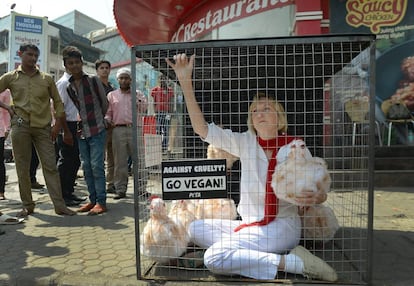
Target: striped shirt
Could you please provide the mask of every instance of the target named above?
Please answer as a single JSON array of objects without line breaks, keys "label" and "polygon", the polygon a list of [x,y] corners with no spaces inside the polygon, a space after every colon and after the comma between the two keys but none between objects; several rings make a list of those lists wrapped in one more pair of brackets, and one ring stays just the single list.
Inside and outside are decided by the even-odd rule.
[{"label": "striped shirt", "polygon": [[104,116],[106,114],[108,103],[105,91],[102,83],[97,76],[92,76],[85,73],[84,72],[80,85],[77,90],[73,76],[69,78],[70,85],[68,86],[67,90],[70,97],[79,111],[80,118],[82,123],[82,137],[88,138],[96,135],[105,129]]}]

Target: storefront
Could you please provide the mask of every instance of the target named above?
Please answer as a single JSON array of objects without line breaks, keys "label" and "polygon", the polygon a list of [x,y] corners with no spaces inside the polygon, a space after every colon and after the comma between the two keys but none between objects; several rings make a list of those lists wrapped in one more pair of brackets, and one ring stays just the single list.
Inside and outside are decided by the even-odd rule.
[{"label": "storefront", "polygon": [[114,0],[114,13],[118,28],[125,41],[130,45],[172,42],[185,42],[197,40],[288,36],[294,35],[323,34],[328,32],[329,16],[329,1],[325,0],[318,1],[294,0],[266,0],[248,1],[218,0],[202,1],[198,0],[184,1],[170,1],[166,3],[162,1],[144,1],[140,0],[124,1]]}]

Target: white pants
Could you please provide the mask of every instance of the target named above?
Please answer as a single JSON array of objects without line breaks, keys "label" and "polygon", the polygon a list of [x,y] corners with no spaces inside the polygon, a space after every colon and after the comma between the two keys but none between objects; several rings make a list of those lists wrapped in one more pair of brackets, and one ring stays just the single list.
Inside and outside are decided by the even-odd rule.
[{"label": "white pants", "polygon": [[267,225],[263,226],[254,226],[246,227],[235,233],[234,228],[240,225],[243,221],[214,219],[196,220],[189,227],[192,240],[196,245],[207,249],[204,256],[204,264],[210,271],[214,273],[227,275],[236,274],[256,279],[274,279],[276,276],[280,259],[280,254],[285,254],[299,244],[301,231],[301,225],[299,216],[289,218],[279,218]]}]

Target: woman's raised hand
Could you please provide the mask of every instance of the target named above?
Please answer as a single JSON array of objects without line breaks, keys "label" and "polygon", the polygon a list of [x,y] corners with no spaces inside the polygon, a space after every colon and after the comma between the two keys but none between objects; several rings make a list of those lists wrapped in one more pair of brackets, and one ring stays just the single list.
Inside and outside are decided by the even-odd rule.
[{"label": "woman's raised hand", "polygon": [[193,69],[195,55],[191,55],[189,58],[185,53],[180,54],[174,55],[173,59],[174,59],[175,63],[171,62],[167,57],[165,60],[170,67],[174,70],[179,81],[187,80],[191,80],[192,73]]}]

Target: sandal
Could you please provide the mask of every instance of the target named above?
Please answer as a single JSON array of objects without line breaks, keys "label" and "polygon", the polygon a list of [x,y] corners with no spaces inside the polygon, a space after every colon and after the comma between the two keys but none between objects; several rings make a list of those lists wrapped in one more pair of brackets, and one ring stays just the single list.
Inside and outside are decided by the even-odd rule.
[{"label": "sandal", "polygon": [[24,218],[32,214],[33,214],[34,211],[32,210],[30,210],[23,208],[21,211],[16,214],[16,217],[19,218]]},{"label": "sandal", "polygon": [[6,200],[4,193],[0,193],[0,200]]},{"label": "sandal", "polygon": [[5,225],[18,224],[24,221],[24,218],[21,218],[10,216],[6,214],[2,214],[1,216],[0,214],[0,224]]}]

